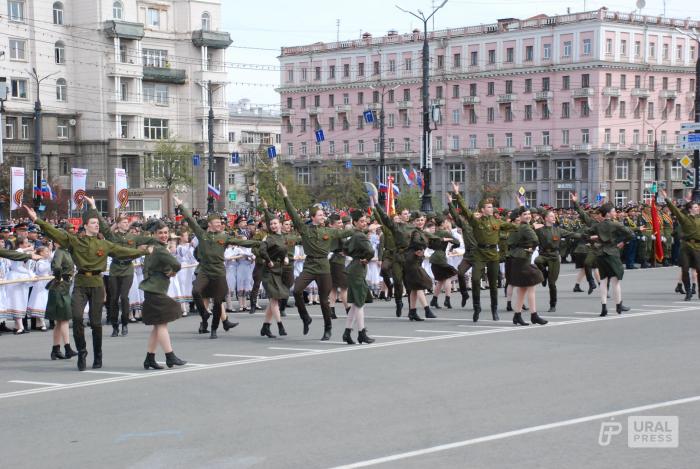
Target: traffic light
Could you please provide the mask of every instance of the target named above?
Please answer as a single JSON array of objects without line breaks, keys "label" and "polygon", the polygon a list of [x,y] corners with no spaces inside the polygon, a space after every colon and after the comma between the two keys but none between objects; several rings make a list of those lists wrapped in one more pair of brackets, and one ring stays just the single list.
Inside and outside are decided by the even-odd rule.
[{"label": "traffic light", "polygon": [[685,171],[685,178],[683,182],[684,186],[687,187],[695,187],[695,180],[694,169],[691,170],[689,169]]}]

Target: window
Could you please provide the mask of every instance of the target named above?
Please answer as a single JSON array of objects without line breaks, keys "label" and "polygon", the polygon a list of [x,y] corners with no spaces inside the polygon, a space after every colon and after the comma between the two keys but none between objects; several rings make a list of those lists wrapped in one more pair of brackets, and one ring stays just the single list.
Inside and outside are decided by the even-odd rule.
[{"label": "window", "polygon": [[653,145],[654,141],[654,131],[650,129],[651,130],[647,130],[647,144],[649,145]]},{"label": "window", "polygon": [[[443,150],[443,141],[442,136],[437,136],[435,139],[434,150],[439,151]],[[459,149],[459,141],[457,141],[457,149]],[[454,139],[453,142],[454,144]]]},{"label": "window", "polygon": [[470,54],[470,65],[473,66],[477,66],[478,64],[478,52],[476,51],[472,51]]},{"label": "window", "polygon": [[543,47],[543,59],[546,60],[550,60],[551,58],[552,49],[552,45],[550,44],[544,44]]},{"label": "window", "polygon": [[605,130],[604,128],[604,139],[603,143],[609,144],[610,142],[611,144],[611,130],[610,128],[606,128]]},{"label": "window", "polygon": [[390,59],[389,62],[389,72],[393,73],[396,72],[396,62],[394,59]]},{"label": "window", "polygon": [[60,118],[58,119],[57,120],[57,138],[61,139],[65,139],[69,137],[69,134],[68,119]]},{"label": "window", "polygon": [[619,117],[621,118],[625,118],[626,116],[626,103],[625,101],[621,101],[619,104]]},{"label": "window", "polygon": [[129,131],[128,121],[124,120],[122,120],[120,126],[120,138],[128,138],[128,129]]},{"label": "window", "polygon": [[529,79],[525,79],[525,93],[532,93],[532,79],[531,79],[527,78]]},{"label": "window", "polygon": [[550,110],[547,103],[543,103],[542,110],[541,119],[546,120],[550,118]]},{"label": "window", "polygon": [[627,40],[621,40],[620,45],[620,53],[622,56],[626,56],[627,54]]},{"label": "window", "polygon": [[62,3],[60,2],[54,2],[53,7],[53,23],[56,25],[63,25],[64,23],[64,8]]},{"label": "window", "polygon": [[562,103],[562,118],[570,118],[570,104],[569,102],[566,102]]},{"label": "window", "polygon": [[558,160],[555,162],[556,174],[556,180],[575,180],[576,176],[576,166],[574,160]]},{"label": "window", "polygon": [[581,86],[582,88],[586,88],[590,87],[590,75],[588,74],[582,74],[581,77]]},{"label": "window", "polygon": [[487,95],[489,96],[493,96],[495,93],[495,83],[493,82],[488,82],[487,85]]},{"label": "window", "polygon": [[33,119],[26,117],[21,118],[20,138],[24,140],[28,140],[30,137],[30,125]]},{"label": "window", "polygon": [[358,153],[364,153],[365,149],[364,148],[364,140],[358,140],[357,149],[358,147]]},{"label": "window", "polygon": [[350,65],[348,64],[343,64],[343,78],[349,78],[350,76]]},{"label": "window", "polygon": [[548,131],[543,131],[542,134],[542,145],[550,145],[550,132]]},{"label": "window", "polygon": [[506,58],[505,62],[508,63],[512,63],[514,60],[514,49],[512,48],[507,48],[506,51]]},{"label": "window", "polygon": [[568,146],[569,144],[569,129],[562,129],[562,143],[561,141],[562,146]]},{"label": "window", "polygon": [[294,153],[294,147],[293,143],[288,143],[287,146],[287,155],[292,156]]},{"label": "window", "polygon": [[453,164],[447,164],[448,179],[450,182],[461,183],[465,182],[465,173],[464,164],[460,163],[455,163]]},{"label": "window", "polygon": [[562,89],[565,90],[569,90],[570,88],[570,76],[566,75],[562,77]]},{"label": "window", "polygon": [[532,46],[526,46],[525,51],[525,61],[529,62],[534,60],[534,47]]},{"label": "window", "polygon": [[28,88],[26,79],[16,79],[14,78],[10,80],[11,84],[10,89],[11,97],[16,98],[23,99],[27,99],[27,88]]},{"label": "window", "polygon": [[483,167],[483,181],[490,183],[496,183],[500,182],[501,176],[500,166],[498,162],[486,162]]},{"label": "window", "polygon": [[289,82],[293,82],[294,80],[294,71],[293,69],[289,69],[288,71],[287,69],[287,81]]},{"label": "window", "polygon": [[436,99],[442,99],[443,97],[443,87],[441,86],[436,86],[435,95]]},{"label": "window", "polygon": [[403,100],[406,101],[410,101],[411,97],[409,88],[404,88],[403,91]]},{"label": "window", "polygon": [[624,129],[619,129],[618,136],[618,141],[619,145],[625,145],[626,143],[626,130]]},{"label": "window", "polygon": [[410,72],[412,69],[412,59],[410,58],[405,58],[404,61],[404,70],[408,72]]},{"label": "window", "polygon": [[646,181],[652,181],[654,180],[655,170],[655,160],[651,159],[649,160],[644,161],[643,172],[643,180]]},{"label": "window", "polygon": [[590,142],[590,133],[589,129],[581,129],[581,143],[584,144],[589,144]]},{"label": "window", "polygon": [[459,85],[453,85],[452,88],[452,97],[455,98],[459,98],[460,96],[460,89]]},{"label": "window", "polygon": [[494,120],[495,112],[493,107],[489,107],[488,109],[487,107],[487,122],[494,122]]},{"label": "window", "polygon": [[24,21],[24,0],[8,0],[8,14],[10,21],[15,21],[20,22]]},{"label": "window", "polygon": [[543,77],[542,80],[542,91],[550,91],[550,78],[548,77]]},{"label": "window", "polygon": [[154,139],[158,140],[167,139],[169,134],[168,127],[168,119],[148,118],[144,118],[144,139]]},{"label": "window", "polygon": [[521,161],[517,162],[518,176],[518,182],[533,182],[537,181],[537,162],[534,160],[530,160],[526,161]]},{"label": "window", "polygon": [[627,204],[628,196],[628,191],[626,190],[615,190],[614,197],[614,204],[617,206],[623,206]]},{"label": "window", "polygon": [[364,128],[364,117],[363,115],[359,115],[358,117],[357,115],[357,129],[360,130]]},{"label": "window", "polygon": [[586,118],[584,117],[589,117],[590,113],[590,108],[588,104],[587,100],[586,100],[581,103],[581,109],[580,116]]},{"label": "window", "polygon": [[606,54],[611,55],[613,54],[613,41],[611,38],[607,38],[605,44],[605,52]]},{"label": "window", "polygon": [[492,149],[495,148],[495,141],[494,134],[487,134],[487,146]]},{"label": "window", "polygon": [[563,57],[567,58],[571,56],[572,46],[572,45],[571,41],[565,41],[563,45]]},{"label": "window", "polygon": [[532,133],[530,132],[526,132],[524,135],[524,147],[526,148],[530,148],[532,145]]},{"label": "window", "polygon": [[678,181],[682,179],[683,169],[682,164],[681,166],[680,160],[674,159],[671,162],[671,180],[676,181]]},{"label": "window", "polygon": [[65,79],[61,78],[60,78],[56,80],[56,97],[57,101],[66,101],[67,99],[67,84]]},{"label": "window", "polygon": [[648,110],[648,119],[654,119],[654,104],[653,102],[649,102],[648,104],[647,102]]},{"label": "window", "polygon": [[315,145],[315,156],[321,156],[322,153],[321,144],[322,143],[318,142]]},{"label": "window", "polygon": [[305,118],[301,118],[300,121],[300,131],[302,132],[306,132],[307,128],[307,119]]},{"label": "window", "polygon": [[362,105],[364,102],[364,93],[362,92],[358,92],[357,97],[357,103],[358,105]]},{"label": "window", "polygon": [[649,45],[649,54],[650,58],[654,58],[656,53],[656,45],[654,42],[650,42]]},{"label": "window", "polygon": [[496,51],[493,49],[492,49],[488,51],[488,64],[495,64],[496,60]]},{"label": "window", "polygon": [[654,91],[655,89],[655,77],[651,76],[649,76],[648,81],[649,86],[649,90]]},{"label": "window", "polygon": [[310,169],[307,165],[307,167],[296,167],[296,180],[297,184],[304,185],[310,185]]},{"label": "window", "polygon": [[469,111],[469,124],[476,124],[477,122],[477,114],[474,108],[471,108]]},{"label": "window", "polygon": [[204,12],[201,16],[201,29],[204,31],[209,31],[211,28],[211,22],[210,15],[208,12]]},{"label": "window", "polygon": [[65,46],[63,42],[58,40],[55,44],[54,48],[55,62],[57,64],[65,64]]},{"label": "window", "polygon": [[636,58],[639,58],[641,55],[641,42],[639,41],[635,41],[634,48],[634,54]]},{"label": "window", "polygon": [[513,92],[513,81],[511,80],[506,80],[505,83],[505,92],[508,94],[512,94]]},{"label": "window", "polygon": [[300,149],[300,156],[307,156],[307,142],[301,142]]},{"label": "window", "polygon": [[474,149],[478,148],[477,147],[477,135],[475,134],[470,134],[469,137],[469,148]]},{"label": "window", "polygon": [[532,105],[525,105],[524,108],[524,120],[532,120]]},{"label": "window", "polygon": [[610,73],[606,73],[605,76],[605,86],[607,87],[611,87],[612,85],[612,74]]},{"label": "window", "polygon": [[506,133],[505,136],[505,146],[508,147],[513,147],[513,137],[512,133]]},{"label": "window", "polygon": [[152,49],[143,49],[143,65],[149,67],[165,68],[167,63],[168,50]]},{"label": "window", "polygon": [[389,138],[388,140],[387,151],[391,152],[395,152],[395,139],[393,138]]},{"label": "window", "polygon": [[328,122],[328,130],[330,131],[334,131],[335,129],[335,117],[329,117]]},{"label": "window", "polygon": [[452,124],[459,124],[460,118],[460,110],[458,109],[452,111]]},{"label": "window", "polygon": [[378,61],[374,61],[373,64],[373,75],[379,75],[380,73],[380,62]]},{"label": "window", "polygon": [[390,113],[386,116],[387,118],[387,127],[392,128],[395,126],[395,115],[394,113]]},{"label": "window", "polygon": [[59,166],[60,174],[63,175],[68,175],[70,166],[68,157],[59,157]]},{"label": "window", "polygon": [[314,79],[317,81],[321,80],[321,67],[315,67],[314,74]]},{"label": "window", "polygon": [[629,180],[629,160],[625,159],[617,159],[615,162],[615,180]]},{"label": "window", "polygon": [[461,54],[457,53],[453,55],[453,68],[460,68],[461,66]]},{"label": "window", "polygon": [[571,200],[570,202],[571,191],[567,190],[557,190],[555,193],[556,207],[561,208],[570,208]]},{"label": "window", "polygon": [[26,41],[17,39],[9,39],[10,57],[11,60],[26,60]]},{"label": "window", "polygon": [[147,22],[148,26],[155,27],[159,27],[160,25],[160,10],[152,8],[148,8],[147,11]]},{"label": "window", "polygon": [[329,154],[335,154],[335,142],[333,141],[329,141]]},{"label": "window", "polygon": [[364,65],[366,65],[362,62],[361,62],[357,64],[358,66],[358,70],[357,75],[360,76],[364,76],[365,72],[364,71]]},{"label": "window", "polygon": [[5,122],[5,129],[4,138],[10,140],[14,139],[15,137],[15,130],[16,118],[12,117],[8,117]]},{"label": "window", "polygon": [[[583,42],[583,55],[587,56],[592,54],[592,43],[591,39],[584,39]],[[610,43],[609,47],[612,49],[612,40],[609,39]],[[607,43],[606,46],[607,48]],[[610,53],[612,52],[607,52]]]},{"label": "window", "polygon": [[681,104],[676,104],[675,107],[675,118],[676,120],[680,120],[681,118]]},{"label": "window", "polygon": [[404,138],[404,151],[406,152],[410,152],[411,150],[411,139],[409,138]]},{"label": "window", "polygon": [[168,105],[169,103],[168,94],[169,90],[168,85],[164,84],[156,83],[143,83],[143,96],[144,102],[153,103],[160,105]]},{"label": "window", "polygon": [[624,90],[625,88],[626,90],[626,76],[627,75],[624,74],[620,75],[620,88]]},{"label": "window", "polygon": [[670,56],[669,48],[669,44],[663,44],[662,49],[662,56],[663,60],[669,60]]},{"label": "window", "polygon": [[634,129],[633,132],[633,142],[631,143],[635,144],[635,145],[640,143],[640,132],[638,129]]},{"label": "window", "polygon": [[121,2],[116,0],[113,4],[113,19],[116,19],[121,20],[123,16],[123,6]]}]

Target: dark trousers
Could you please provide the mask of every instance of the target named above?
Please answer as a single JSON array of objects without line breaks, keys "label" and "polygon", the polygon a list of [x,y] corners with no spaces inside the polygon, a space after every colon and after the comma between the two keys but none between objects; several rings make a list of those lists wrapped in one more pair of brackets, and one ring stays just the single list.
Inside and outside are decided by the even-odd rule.
[{"label": "dark trousers", "polygon": [[459,287],[461,293],[465,293],[467,290],[466,277],[466,273],[472,265],[471,261],[465,258],[463,258],[460,263],[457,269],[457,276]]},{"label": "dark trousers", "polygon": [[542,256],[538,256],[535,260],[535,264],[542,272],[544,277],[547,281],[549,289],[550,302],[550,306],[555,306],[557,302],[557,289],[556,285],[560,272],[560,261],[558,257],[555,258]]},{"label": "dark trousers", "polygon": [[387,257],[382,260],[380,271],[380,275],[384,283],[391,294],[393,294],[393,284],[391,279],[392,275],[393,267],[393,262],[391,258]]},{"label": "dark trousers", "polygon": [[128,319],[130,307],[129,294],[133,281],[133,274],[125,276],[118,276],[110,275],[108,285],[109,297],[108,310],[110,315],[109,320],[114,327],[119,323],[119,309],[121,306],[121,324],[124,325],[128,324]]},{"label": "dark trousers", "polygon": [[332,286],[332,282],[330,273],[318,274],[314,275],[303,270],[295,281],[293,293],[298,312],[301,318],[305,319],[309,317],[303,297],[304,290],[312,281],[316,281],[324,322],[324,327],[329,330],[332,324],[331,317],[331,311],[329,301],[329,296]]},{"label": "dark trousers", "polygon": [[404,266],[403,253],[396,253],[392,265],[393,290],[394,298],[396,303],[402,303],[402,299],[404,291]]},{"label": "dark trousers", "polygon": [[492,309],[497,307],[498,303],[498,290],[499,262],[498,260],[490,261],[483,261],[475,260],[472,269],[472,290],[473,306],[481,308],[480,299],[480,283],[483,269],[486,267],[487,277],[489,285],[491,305]]},{"label": "dark trousers", "polygon": [[210,304],[213,317],[211,326],[213,330],[217,330],[219,325],[220,319],[223,313],[223,304],[226,298],[228,291],[225,277],[211,278],[199,273],[193,282],[192,297],[203,322],[207,321],[208,313],[203,301],[204,296],[211,299],[212,304]]},{"label": "dark trousers", "polygon": [[84,329],[83,314],[86,303],[89,307],[89,316],[90,326],[92,330],[93,351],[95,357],[102,357],[102,351],[101,347],[102,341],[102,336],[101,313],[104,300],[105,290],[103,286],[97,287],[85,287],[75,286],[72,293],[71,302],[71,306],[73,322],[73,334],[76,346],[79,351],[86,351],[86,343]]},{"label": "dark trousers", "polygon": [[625,259],[625,263],[628,268],[633,266],[635,262],[637,253],[637,246],[638,244],[636,237],[626,243],[624,250]]},{"label": "dark trousers", "polygon": [[250,294],[251,308],[251,312],[253,309],[257,303],[258,296],[263,275],[264,265],[259,263],[255,263],[254,268],[252,273],[253,281],[253,285]]},{"label": "dark trousers", "polygon": [[682,280],[687,292],[691,291],[691,279],[689,270],[693,268],[700,272],[700,251],[692,248],[686,244],[682,243],[680,257],[680,261],[682,272]]}]

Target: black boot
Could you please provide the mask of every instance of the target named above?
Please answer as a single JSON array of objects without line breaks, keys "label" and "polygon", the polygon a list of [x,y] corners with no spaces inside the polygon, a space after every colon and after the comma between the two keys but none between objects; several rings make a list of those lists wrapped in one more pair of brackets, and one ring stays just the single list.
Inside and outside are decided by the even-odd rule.
[{"label": "black boot", "polygon": [[351,336],[352,329],[348,328],[346,328],[342,337],[342,340],[348,344],[355,344]]},{"label": "black boot", "polygon": [[588,292],[587,292],[589,296],[596,288],[596,284],[595,281],[590,281],[592,282],[589,282]]},{"label": "black boot", "polygon": [[276,338],[276,336],[271,333],[270,327],[270,323],[264,323],[261,329],[260,334],[261,336],[265,336],[269,338]]},{"label": "black boot", "polygon": [[451,302],[451,300],[449,296],[447,297],[445,297],[444,304],[444,306],[448,309],[452,309]]},{"label": "black boot", "polygon": [[309,313],[304,313],[306,314],[302,317],[303,327],[303,335],[307,335],[309,331],[309,326],[312,322],[312,318],[307,314]]},{"label": "black boot", "polygon": [[513,310],[512,306],[512,302],[511,301],[507,301],[507,305],[506,309],[508,312],[512,312]]},{"label": "black boot", "polygon": [[600,317],[603,317],[607,316],[608,312],[607,309],[607,305],[603,304],[601,310]]},{"label": "black boot", "polygon": [[79,371],[84,371],[86,368],[86,359],[88,354],[87,350],[79,350],[78,353],[77,367]]},{"label": "black boot", "polygon": [[200,324],[198,331],[199,334],[204,334],[209,333],[208,327],[208,323],[205,321],[201,321]]},{"label": "black boot", "polygon": [[401,317],[402,313],[403,304],[402,301],[396,301],[396,317]]},{"label": "black boot", "polygon": [[540,317],[537,312],[535,312],[531,314],[531,323],[541,325],[545,325],[549,322],[548,321]]},{"label": "black boot", "polygon": [[163,366],[158,364],[155,359],[155,353],[146,353],[146,358],[143,364],[144,368],[144,369],[148,370],[150,368],[158,370],[165,368]]},{"label": "black boot", "polygon": [[525,305],[522,306],[522,311],[524,312],[529,311],[529,308]]},{"label": "black boot", "polygon": [[278,328],[278,335],[281,336],[285,336],[287,335],[286,331],[282,322],[278,322],[277,324]]},{"label": "black boot", "polygon": [[52,345],[52,350],[50,356],[51,360],[61,359],[65,359],[66,358],[62,353],[60,350],[60,345],[54,345],[53,347]]},{"label": "black boot", "polygon": [[102,339],[101,332],[97,333],[94,328],[92,331],[93,351],[93,362],[92,369],[98,369],[102,368]]},{"label": "black boot", "polygon": [[481,306],[479,305],[473,305],[473,322],[478,322],[481,310]]},{"label": "black boot", "polygon": [[337,316],[335,311],[335,307],[334,306],[330,308],[331,312],[330,313],[330,318],[333,319],[337,319]]},{"label": "black boot", "polygon": [[685,301],[691,301],[693,297],[693,295],[691,291],[689,289],[686,293],[684,300]]},{"label": "black boot", "polygon": [[306,291],[304,291],[302,295],[303,295],[303,300],[305,304],[309,304],[310,302],[309,293]]},{"label": "black boot", "polygon": [[408,317],[410,321],[424,321],[424,319],[417,315],[416,309],[409,309],[409,312]]},{"label": "black boot", "polygon": [[228,318],[222,322],[223,329],[226,331],[235,327],[240,324],[237,322],[231,322]]},{"label": "black boot", "polygon": [[424,309],[425,313],[425,317],[433,319],[437,317],[431,310],[430,307],[426,306]]},{"label": "black boot", "polygon": [[691,290],[692,295],[695,295],[696,293],[696,285],[694,282],[692,285],[692,292]]},{"label": "black boot", "polygon": [[346,313],[346,317],[348,315],[351,308],[350,307],[346,307],[345,309]]},{"label": "black boot", "polygon": [[324,333],[321,339],[321,341],[328,341],[331,337],[331,333],[332,329],[331,326],[325,326],[324,329]]},{"label": "black boot", "polygon": [[617,314],[622,314],[622,312],[625,312],[630,310],[630,307],[625,306],[622,302],[616,305],[616,310]]},{"label": "black boot", "polygon": [[556,303],[550,303],[550,307],[548,311],[549,312],[551,313],[556,312]]},{"label": "black boot", "polygon": [[[499,321],[500,319],[498,312],[498,306],[496,305],[491,305],[492,317],[493,320],[495,321]],[[525,307],[522,308],[525,309]]]},{"label": "black boot", "polygon": [[111,337],[118,337],[119,333],[119,326],[115,324],[112,325],[113,329],[113,330],[111,334]]},{"label": "black boot", "polygon": [[514,313],[513,322],[514,325],[529,326],[530,324],[526,322],[522,319],[522,313]]},{"label": "black boot", "polygon": [[583,292],[583,291],[578,283],[576,284],[575,285],[573,289],[573,292]]},{"label": "black boot", "polygon": [[64,354],[66,359],[69,359],[73,357],[78,355],[78,353],[71,348],[70,344],[66,344],[64,345],[64,349],[65,353]]},{"label": "black boot", "polygon": [[436,295],[434,295],[432,299],[431,298],[430,306],[435,308],[436,309],[441,309],[438,303],[438,296]]},{"label": "black boot", "polygon": [[462,298],[461,301],[461,306],[464,307],[467,303],[467,301],[470,297],[467,289],[461,291]]},{"label": "black boot", "polygon": [[218,338],[216,329],[213,329],[213,327],[210,333],[210,339],[216,339]]},{"label": "black boot", "polygon": [[121,327],[121,335],[123,336],[127,336],[128,334],[128,326],[125,324],[124,323]]},{"label": "black boot", "polygon": [[382,300],[386,300],[387,299],[386,295],[384,291],[381,291],[379,295],[378,299]]},{"label": "black boot", "polygon": [[174,350],[170,352],[165,354],[166,356],[166,364],[168,368],[172,368],[174,366],[181,366],[186,364],[187,362],[186,361],[179,358],[174,354]]},{"label": "black boot", "polygon": [[682,283],[678,282],[676,287],[675,290],[676,293],[684,294],[685,293],[683,287]]},{"label": "black boot", "polygon": [[257,308],[257,298],[250,297],[250,309],[249,314],[254,314]]},{"label": "black boot", "polygon": [[363,343],[371,344],[372,343],[376,340],[372,338],[367,335],[367,331],[366,328],[361,330],[358,333],[358,343],[362,344]]}]

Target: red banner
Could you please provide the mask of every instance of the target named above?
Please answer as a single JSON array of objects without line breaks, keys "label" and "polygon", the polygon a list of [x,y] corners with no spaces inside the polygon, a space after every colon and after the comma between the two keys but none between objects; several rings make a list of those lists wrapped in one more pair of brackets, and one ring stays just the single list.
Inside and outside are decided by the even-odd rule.
[{"label": "red banner", "polygon": [[181,215],[176,215],[175,217],[175,221],[179,223],[180,222],[181,222],[184,217]]},{"label": "red banner", "polygon": [[228,215],[227,213],[228,225],[230,227],[231,227],[235,226],[236,218],[237,220],[237,216],[238,215],[229,213]]},{"label": "red banner", "polygon": [[661,225],[660,221],[659,214],[656,204],[656,195],[652,196],[651,209],[653,231],[655,238],[654,246],[655,256],[656,262],[662,262],[664,258],[663,250],[663,246],[660,227]]},{"label": "red banner", "polygon": [[80,218],[68,218],[68,222],[73,225],[76,229],[76,230],[82,226],[83,224],[82,219]]}]

